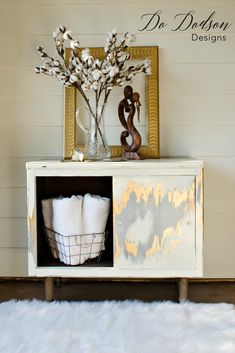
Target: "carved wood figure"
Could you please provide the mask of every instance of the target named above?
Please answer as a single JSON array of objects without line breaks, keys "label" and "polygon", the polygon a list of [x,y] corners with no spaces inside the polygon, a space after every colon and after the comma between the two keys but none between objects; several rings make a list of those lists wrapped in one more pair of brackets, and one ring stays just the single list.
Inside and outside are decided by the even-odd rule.
[{"label": "carved wood figure", "polygon": [[[140,134],[134,125],[133,121],[136,110],[137,110],[137,117],[139,122],[140,108],[141,104],[140,101],[140,97],[139,93],[133,91],[132,86],[126,86],[124,90],[124,96],[125,98],[120,101],[118,108],[118,113],[120,121],[122,125],[125,129],[121,134],[120,138],[121,144],[124,150],[123,156],[129,159],[140,159],[137,152],[140,147],[141,143],[141,136]],[[127,139],[130,135],[131,139],[131,143],[128,143]],[[125,113],[129,113],[126,120]]]}]

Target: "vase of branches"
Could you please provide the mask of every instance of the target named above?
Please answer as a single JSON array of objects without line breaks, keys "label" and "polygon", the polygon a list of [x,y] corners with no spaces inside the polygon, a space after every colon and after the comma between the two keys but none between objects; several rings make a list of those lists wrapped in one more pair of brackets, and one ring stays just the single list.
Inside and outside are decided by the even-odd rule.
[{"label": "vase of branches", "polygon": [[[80,115],[81,111],[78,109],[76,116],[78,124],[88,133],[88,140],[86,150],[86,159],[101,159],[110,157],[110,152],[105,134],[104,125],[104,115],[109,96],[114,87],[121,87],[126,83],[130,84],[135,76],[140,73],[151,74],[150,62],[147,58],[142,62],[135,65],[133,63],[128,66],[127,63],[131,58],[127,50],[130,45],[135,39],[134,35],[127,31],[119,40],[115,29],[108,33],[107,41],[104,50],[104,56],[103,60],[96,59],[91,54],[89,48],[81,49],[78,41],[74,39],[70,30],[67,30],[65,26],[59,26],[53,34],[58,58],[55,58],[48,55],[41,45],[37,49],[44,63],[34,69],[36,73],[42,73],[56,78],[58,82],[66,87],[74,86],[81,96],[89,116],[89,128],[85,127],[81,122]],[[68,62],[65,59],[65,41],[70,41],[71,55]],[[90,95],[86,93],[91,90],[94,94],[91,100]]]},{"label": "vase of branches", "polygon": [[111,154],[109,146],[107,140],[105,130],[105,112],[106,114],[105,104],[102,103],[101,105],[97,102],[94,108],[89,109],[87,106],[82,106],[77,108],[76,115],[76,120],[81,129],[86,133],[87,141],[85,146],[84,155],[85,159],[90,160],[99,160],[106,159],[110,158]]}]

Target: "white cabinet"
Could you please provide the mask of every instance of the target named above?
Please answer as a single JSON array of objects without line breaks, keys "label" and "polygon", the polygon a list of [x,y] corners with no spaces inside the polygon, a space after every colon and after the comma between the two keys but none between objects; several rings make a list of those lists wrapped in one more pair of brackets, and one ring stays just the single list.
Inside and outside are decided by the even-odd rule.
[{"label": "white cabinet", "polygon": [[[159,160],[130,161],[126,162],[65,162],[59,161],[31,162],[27,163],[28,190],[28,272],[30,276],[114,278],[146,278],[169,277],[196,277],[202,275],[203,221],[203,162],[196,160],[163,159]],[[111,210],[107,225],[109,233],[100,263],[67,266],[52,258],[44,236],[41,206],[41,199],[59,196],[83,195],[88,192],[111,198]]]}]

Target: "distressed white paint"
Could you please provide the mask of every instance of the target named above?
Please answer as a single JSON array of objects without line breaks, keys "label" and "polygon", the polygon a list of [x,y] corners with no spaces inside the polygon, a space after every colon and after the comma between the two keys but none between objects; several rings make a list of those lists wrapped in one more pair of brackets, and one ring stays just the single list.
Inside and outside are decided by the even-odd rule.
[{"label": "distressed white paint", "polygon": [[[146,172],[146,176],[136,177],[131,178],[127,176],[113,178],[113,189],[114,207],[114,236],[116,245],[114,248],[116,253],[120,252],[114,259],[114,266],[120,269],[131,269],[135,268],[142,269],[170,270],[172,268],[179,271],[187,269],[195,270],[196,266],[196,200],[197,196],[195,192],[196,186],[195,176],[182,175],[166,176],[153,176],[149,177]],[[177,192],[178,196],[171,199],[169,195]],[[121,209],[116,211],[116,207]],[[125,205],[121,204],[125,201]]]},{"label": "distressed white paint", "polygon": [[[27,163],[28,219],[28,240],[29,248],[28,265],[29,275],[43,276],[50,275],[57,276],[86,277],[141,277],[145,278],[164,277],[193,277],[202,275],[202,255],[203,229],[198,230],[198,222],[202,227],[202,204],[196,205],[196,201],[199,196],[198,192],[193,193],[193,204],[189,211],[184,213],[184,215],[179,221],[183,231],[180,235],[180,242],[174,250],[170,253],[169,243],[167,238],[167,246],[164,247],[163,254],[157,262],[152,258],[142,265],[132,263],[131,266],[128,262],[120,264],[114,260],[114,265],[109,267],[101,262],[98,266],[85,266],[73,268],[66,266],[53,267],[39,266],[37,264],[38,253],[37,252],[37,220],[36,179],[39,175],[41,177],[56,176],[102,176],[107,175],[113,177],[114,220],[114,227],[113,236],[115,237],[118,232],[117,217],[115,217],[115,203],[121,196],[129,180],[137,180],[142,183],[146,187],[160,183],[164,184],[166,198],[168,198],[168,192],[178,190],[182,193],[191,191],[193,186],[196,190],[196,176],[200,175],[203,165],[202,161],[194,160],[164,160],[152,160],[109,163],[111,162],[89,162],[79,163],[55,161],[47,162],[31,162]],[[162,208],[161,211],[165,216],[169,225],[173,225],[176,211],[171,211],[167,208]],[[142,233],[135,229],[133,241],[139,241]],[[60,194],[63,194],[63,179],[61,179],[61,187]],[[186,207],[191,198],[188,198],[184,206]],[[124,221],[128,223],[129,213]],[[148,214],[149,209],[146,207],[145,213]],[[148,236],[143,233],[143,237]],[[146,228],[147,224],[143,226]]]},{"label": "distressed white paint", "polygon": [[[204,277],[235,277],[234,255],[235,247],[234,231],[228,227],[234,225],[235,201],[235,156],[234,152],[235,100],[234,82],[235,62],[235,21],[234,0],[189,0],[171,1],[148,0],[146,4],[139,0],[115,0],[111,2],[107,0],[0,0],[1,53],[0,62],[0,187],[1,199],[0,217],[2,222],[9,225],[0,226],[0,249],[4,249],[4,259],[1,263],[1,275],[24,276],[28,273],[24,264],[27,258],[22,252],[18,259],[18,263],[12,261],[18,246],[25,247],[26,234],[15,241],[14,229],[10,226],[10,221],[15,222],[15,216],[24,220],[26,208],[26,194],[25,161],[45,158],[62,157],[63,89],[50,78],[35,76],[32,68],[40,62],[35,49],[41,43],[52,55],[54,50],[51,33],[58,24],[64,23],[78,34],[82,46],[103,46],[107,30],[117,26],[119,32],[137,31],[140,15],[146,12],[161,9],[166,16],[171,16],[180,11],[194,9],[201,15],[205,16],[215,9],[221,19],[229,21],[232,25],[228,32],[226,42],[208,43],[191,41],[191,32],[174,33],[169,31],[138,32],[136,45],[159,45],[160,73],[160,102],[161,156],[193,156],[205,160],[205,221],[207,225],[205,233],[205,256]],[[105,12],[105,21],[103,16],[96,16]],[[217,232],[217,221],[221,231]],[[221,245],[221,252],[217,250]]]}]

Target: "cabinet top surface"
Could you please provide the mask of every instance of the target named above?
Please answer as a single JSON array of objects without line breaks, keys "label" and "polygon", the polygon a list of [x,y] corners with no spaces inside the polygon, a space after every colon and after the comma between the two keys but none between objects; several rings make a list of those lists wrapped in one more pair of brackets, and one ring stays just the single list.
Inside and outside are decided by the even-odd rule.
[{"label": "cabinet top surface", "polygon": [[176,158],[174,159],[153,159],[137,161],[93,161],[77,162],[57,160],[37,161],[27,162],[26,167],[28,170],[33,169],[62,169],[60,170],[73,169],[77,170],[86,169],[121,169],[125,168],[132,169],[143,169],[179,168],[203,168],[203,161],[189,158],[182,159]]}]

